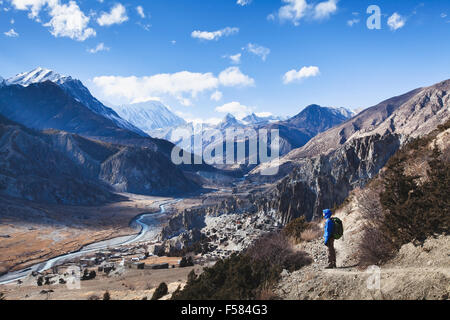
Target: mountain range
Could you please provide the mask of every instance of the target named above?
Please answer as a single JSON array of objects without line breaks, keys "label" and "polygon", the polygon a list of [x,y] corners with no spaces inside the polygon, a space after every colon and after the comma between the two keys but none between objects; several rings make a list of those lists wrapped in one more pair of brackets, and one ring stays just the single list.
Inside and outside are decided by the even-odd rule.
[{"label": "mountain range", "polygon": [[[303,215],[309,219],[321,217],[322,208],[331,208],[342,203],[351,191],[357,187],[362,187],[381,170],[393,154],[412,139],[426,135],[450,119],[450,79],[429,87],[415,89],[405,94],[389,99],[363,111],[354,117],[316,136],[301,148],[295,149],[276,162],[262,164],[249,173],[248,183],[274,182],[271,189],[265,193],[260,202],[268,211],[273,210],[279,214],[281,220],[286,222]],[[261,171],[272,165],[280,167],[278,175],[270,177],[260,175]]]}]

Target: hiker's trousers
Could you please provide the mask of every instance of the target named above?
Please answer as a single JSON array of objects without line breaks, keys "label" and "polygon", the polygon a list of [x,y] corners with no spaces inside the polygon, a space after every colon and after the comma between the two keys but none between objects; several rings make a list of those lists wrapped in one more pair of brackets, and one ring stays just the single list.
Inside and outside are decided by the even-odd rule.
[{"label": "hiker's trousers", "polygon": [[336,252],[334,246],[334,238],[329,238],[326,245],[328,248],[328,262],[331,266],[332,264],[335,265],[336,263]]}]

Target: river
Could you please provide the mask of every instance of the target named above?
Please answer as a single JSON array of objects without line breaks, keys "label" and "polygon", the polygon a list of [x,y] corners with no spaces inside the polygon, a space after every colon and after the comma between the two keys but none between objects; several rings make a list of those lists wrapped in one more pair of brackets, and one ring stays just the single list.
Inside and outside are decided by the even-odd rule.
[{"label": "river", "polygon": [[62,255],[34,265],[21,270],[10,272],[0,277],[0,285],[9,283],[20,280],[28,276],[34,272],[43,272],[56,266],[61,265],[75,258],[81,257],[87,254],[91,254],[98,251],[131,244],[145,240],[149,240],[155,237],[161,228],[159,221],[166,212],[166,206],[181,200],[171,200],[160,205],[160,211],[155,213],[142,214],[134,218],[133,222],[137,223],[141,228],[140,232],[137,235],[125,236],[115,238],[90,244],[81,248],[80,250]]}]

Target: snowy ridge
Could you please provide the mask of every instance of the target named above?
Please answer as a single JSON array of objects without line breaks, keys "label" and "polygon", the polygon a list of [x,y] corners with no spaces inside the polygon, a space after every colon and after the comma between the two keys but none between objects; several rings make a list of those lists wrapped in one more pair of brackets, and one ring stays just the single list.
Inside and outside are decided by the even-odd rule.
[{"label": "snowy ridge", "polygon": [[113,110],[107,107],[94,97],[92,95],[88,89],[84,86],[82,82],[69,76],[61,75],[51,70],[39,67],[31,71],[22,73],[10,78],[6,82],[7,85],[20,85],[25,87],[37,83],[42,83],[48,81],[55,83],[76,100],[84,105],[92,111],[100,115],[113,121],[117,125],[122,128],[130,130],[146,137],[146,134],[136,127],[122,118]]},{"label": "snowy ridge", "polygon": [[63,76],[48,69],[39,67],[29,72],[21,73],[7,80],[7,83],[11,85],[16,84],[24,86],[28,86],[34,83],[39,83],[47,81],[50,81],[60,85],[73,79],[71,77]]},{"label": "snowy ridge", "polygon": [[126,120],[147,133],[153,132],[155,130],[178,127],[186,124],[185,120],[181,118],[168,109],[166,106],[159,101],[151,100],[146,102],[113,107],[119,116]]}]

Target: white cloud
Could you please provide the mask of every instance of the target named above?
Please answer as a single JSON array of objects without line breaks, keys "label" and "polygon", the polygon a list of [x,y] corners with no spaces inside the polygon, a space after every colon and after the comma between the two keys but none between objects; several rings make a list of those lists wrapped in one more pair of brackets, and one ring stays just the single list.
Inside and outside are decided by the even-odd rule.
[{"label": "white cloud", "polygon": [[241,53],[237,53],[239,54],[231,55],[225,55],[224,58],[229,58],[231,62],[231,63],[236,64],[240,64],[242,55]]},{"label": "white cloud", "polygon": [[231,102],[217,107],[216,106],[215,111],[222,113],[229,113],[235,116],[236,118],[241,119],[248,115],[252,113],[255,108],[243,105],[241,103],[237,102]]},{"label": "white cloud", "polygon": [[351,27],[354,25],[359,23],[361,21],[358,19],[352,19],[347,21],[347,25]]},{"label": "white cloud", "polygon": [[254,80],[248,76],[243,74],[237,67],[231,67],[221,72],[218,77],[211,73],[196,73],[185,71],[170,74],[168,73],[141,77],[131,76],[127,77],[117,76],[100,76],[93,79],[94,84],[107,99],[118,99],[125,100],[129,102],[147,100],[151,98],[166,95],[174,97],[183,105],[191,105],[189,98],[196,98],[199,93],[215,90],[210,97],[213,100],[222,98],[222,93],[217,90],[219,86],[233,87],[231,86],[240,87],[254,85]]},{"label": "white cloud", "polygon": [[105,46],[104,43],[100,43],[94,48],[88,49],[88,52],[93,54],[98,52],[105,51],[109,51],[110,49],[110,48]]},{"label": "white cloud", "polygon": [[445,13],[441,13],[440,17],[442,18],[446,18],[447,16],[447,14]]},{"label": "white cloud", "polygon": [[118,3],[111,9],[110,13],[107,13],[103,12],[101,16],[97,19],[97,23],[101,26],[109,26],[115,24],[120,24],[128,20],[128,15],[127,17],[126,9],[122,4]]},{"label": "white cloud", "polygon": [[49,4],[49,6],[54,5],[60,1],[39,0],[11,0],[11,2],[15,9],[19,10],[30,11],[28,16],[31,18],[36,18],[39,14],[40,10],[46,5]]},{"label": "white cloud", "polygon": [[329,16],[337,11],[337,4],[338,0],[329,0],[320,3],[315,6],[314,11],[314,18],[317,19],[325,19],[329,17]]},{"label": "white cloud", "polygon": [[70,1],[66,4],[61,4],[60,0],[10,0],[15,9],[29,11],[28,16],[38,22],[41,22],[39,14],[43,7],[48,7],[51,20],[43,25],[50,28],[51,34],[56,37],[67,37],[79,41],[83,41],[96,35],[96,33],[94,29],[87,27],[91,19],[83,13],[78,5],[75,1]]},{"label": "white cloud", "polygon": [[393,15],[389,17],[388,21],[388,25],[390,28],[390,29],[394,31],[399,29],[403,27],[405,25],[406,21],[407,20],[397,13],[394,13]]},{"label": "white cloud", "polygon": [[138,14],[141,18],[145,18],[146,16],[144,10],[142,6],[138,6],[137,5],[136,10]]},{"label": "white cloud", "polygon": [[196,38],[209,41],[213,40],[217,40],[222,37],[227,36],[229,36],[235,34],[239,32],[239,28],[235,28],[227,27],[226,28],[219,30],[211,32],[207,31],[199,31],[197,30],[192,32],[191,35],[192,38]]},{"label": "white cloud", "polygon": [[94,84],[101,89],[102,93],[107,97],[124,98],[130,101],[143,100],[162,94],[167,94],[175,97],[180,101],[187,102],[182,100],[182,94],[190,94],[193,98],[199,93],[208,90],[216,89],[220,81],[211,73],[194,73],[186,71],[170,74],[157,74],[152,76],[138,77],[132,76],[128,77],[114,76],[100,76],[93,79]]},{"label": "white cloud", "polygon": [[262,60],[265,61],[267,57],[270,53],[270,49],[256,44],[249,43],[246,48],[248,51],[260,57],[261,57]]},{"label": "white cloud", "polygon": [[287,4],[283,6],[279,9],[278,14],[280,20],[282,21],[286,20],[291,21],[294,25],[298,25],[301,18],[302,19],[306,14],[309,6],[308,5],[306,1],[307,0],[283,0],[283,2]]},{"label": "white cloud", "polygon": [[[278,17],[280,21],[290,21],[296,26],[300,25],[300,20],[307,17],[314,20],[320,20],[328,18],[338,10],[337,4],[339,0],[329,0],[321,2],[317,4],[310,4],[305,0],[281,0],[285,4],[279,8],[278,13]],[[268,16],[268,20],[274,20],[276,15],[272,14]]]},{"label": "white cloud", "polygon": [[221,92],[217,90],[210,96],[211,101],[212,100],[215,101],[219,101],[221,100],[223,96],[222,92]]},{"label": "white cloud", "polygon": [[248,86],[253,86],[254,84],[254,79],[244,74],[240,71],[239,67],[230,67],[220,73],[218,78],[220,83],[221,84],[225,86],[232,86],[230,87],[239,86],[243,87]]},{"label": "white cloud", "polygon": [[241,6],[245,6],[250,4],[252,1],[253,0],[237,0],[237,4]]},{"label": "white cloud", "polygon": [[298,71],[294,69],[289,71],[284,74],[283,80],[284,84],[288,84],[297,80],[301,80],[306,78],[318,76],[320,72],[319,68],[315,66],[310,66],[308,67],[303,67],[299,70]]},{"label": "white cloud", "polygon": [[8,30],[10,31],[4,32],[4,36],[5,35],[9,37],[17,37],[20,35],[13,29]]}]

